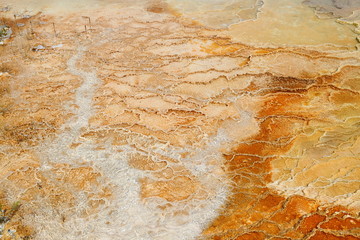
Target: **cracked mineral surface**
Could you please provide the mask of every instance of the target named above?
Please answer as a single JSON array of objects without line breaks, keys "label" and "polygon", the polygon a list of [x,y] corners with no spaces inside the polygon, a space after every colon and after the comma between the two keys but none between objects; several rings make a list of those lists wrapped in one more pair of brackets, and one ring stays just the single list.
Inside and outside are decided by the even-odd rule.
[{"label": "cracked mineral surface", "polygon": [[360,54],[358,47],[360,5],[358,0],[335,1],[325,0],[122,0],[25,1],[19,0],[0,0],[0,25],[12,31],[0,49],[0,239],[69,240],[300,240],[360,240]]}]

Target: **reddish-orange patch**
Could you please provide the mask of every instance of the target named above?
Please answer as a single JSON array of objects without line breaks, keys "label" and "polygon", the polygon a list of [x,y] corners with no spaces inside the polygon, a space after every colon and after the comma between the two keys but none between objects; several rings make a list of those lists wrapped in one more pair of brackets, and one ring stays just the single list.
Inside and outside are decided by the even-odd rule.
[{"label": "reddish-orange patch", "polygon": [[360,228],[360,221],[359,219],[349,218],[342,219],[334,218],[333,218],[328,221],[320,225],[320,228],[324,229],[339,230],[349,230],[353,229]]},{"label": "reddish-orange patch", "polygon": [[[354,216],[346,218],[346,214],[352,213],[349,209],[340,206],[322,207],[319,202],[302,196],[295,196],[286,197],[267,188],[267,184],[271,181],[271,161],[279,155],[287,152],[293,144],[292,138],[305,126],[309,125],[309,120],[317,117],[316,112],[307,110],[313,98],[325,99],[321,102],[328,101],[332,104],[344,104],[356,102],[357,95],[349,92],[345,94],[334,86],[316,85],[320,79],[313,80],[305,79],[281,78],[273,76],[269,87],[273,88],[274,94],[263,95],[264,103],[258,114],[260,130],[258,134],[239,144],[232,153],[225,156],[227,172],[233,183],[232,194],[220,215],[203,234],[212,239],[262,239],[266,234],[266,239],[277,240],[303,239],[307,236],[311,236],[310,240],[336,240],[340,239],[349,240],[360,239],[355,236],[352,230],[359,228],[359,219]],[[313,233],[318,229],[325,229],[333,233],[319,232]],[[280,89],[283,85],[288,89]],[[238,238],[233,238],[236,232]],[[330,77],[325,81],[330,82]],[[293,89],[291,93],[286,91]],[[256,90],[257,86],[251,87]]]},{"label": "reddish-orange patch", "polygon": [[319,223],[323,222],[326,218],[325,216],[317,214],[315,214],[305,218],[301,223],[298,228],[298,232],[299,231],[302,233],[306,234],[310,232],[319,225]]},{"label": "reddish-orange patch", "polygon": [[273,212],[281,207],[281,205],[284,202],[285,198],[281,196],[273,194],[270,194],[265,197],[266,198],[261,199],[258,203],[254,208],[254,210],[262,212]]},{"label": "reddish-orange patch", "polygon": [[291,197],[290,197],[284,208],[279,212],[274,215],[271,219],[272,220],[282,225],[287,227],[291,227],[295,225],[295,224],[301,216],[307,213],[316,211],[317,206],[316,202],[306,198],[299,196],[293,196]]},{"label": "reddish-orange patch", "polygon": [[253,233],[248,233],[240,236],[235,239],[237,240],[261,240],[265,239],[265,234],[260,232],[251,232]]},{"label": "reddish-orange patch", "polygon": [[322,232],[318,231],[320,232],[315,232],[317,233],[308,240],[359,240],[360,238],[348,235],[344,236],[338,236],[328,233]]},{"label": "reddish-orange patch", "polygon": [[268,233],[272,235],[276,235],[281,231],[278,225],[275,223],[269,221],[265,221],[260,224],[260,225],[253,228],[253,230],[256,230]]}]

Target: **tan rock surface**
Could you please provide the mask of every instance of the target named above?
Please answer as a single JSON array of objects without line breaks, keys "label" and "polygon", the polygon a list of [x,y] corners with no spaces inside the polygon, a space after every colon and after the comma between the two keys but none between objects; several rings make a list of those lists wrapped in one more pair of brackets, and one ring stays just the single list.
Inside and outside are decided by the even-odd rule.
[{"label": "tan rock surface", "polygon": [[[12,1],[13,10],[4,14],[6,24],[14,28],[14,34],[7,45],[1,46],[0,106],[0,203],[8,210],[13,202],[20,201],[20,207],[4,224],[3,239],[10,239],[257,239],[360,239],[359,225],[360,191],[360,143],[359,52],[355,50],[356,36],[347,25],[342,25],[333,19],[319,20],[311,9],[297,1],[238,1],[209,3],[204,1],[170,1],[135,1],[128,6],[124,3],[103,2],[88,6],[82,2],[65,2],[62,7],[49,4],[31,4],[34,14],[44,7],[49,9],[30,18],[13,18],[12,14],[21,9],[21,2]],[[63,6],[79,8],[66,13]],[[232,11],[240,7],[238,16]],[[233,24],[226,30],[223,25]]]}]

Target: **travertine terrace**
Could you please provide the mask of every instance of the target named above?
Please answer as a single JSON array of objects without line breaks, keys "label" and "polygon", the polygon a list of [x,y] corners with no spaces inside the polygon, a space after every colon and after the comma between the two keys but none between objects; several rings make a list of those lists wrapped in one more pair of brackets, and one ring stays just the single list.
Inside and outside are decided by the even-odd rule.
[{"label": "travertine terrace", "polygon": [[180,1],[176,0],[98,1],[27,1],[12,0],[0,3],[1,25],[11,28],[11,36],[3,39],[0,48],[0,239],[73,240],[266,240],[355,240],[360,238],[360,54],[357,43],[360,20],[360,5],[358,0],[339,1],[313,0],[240,0]]}]

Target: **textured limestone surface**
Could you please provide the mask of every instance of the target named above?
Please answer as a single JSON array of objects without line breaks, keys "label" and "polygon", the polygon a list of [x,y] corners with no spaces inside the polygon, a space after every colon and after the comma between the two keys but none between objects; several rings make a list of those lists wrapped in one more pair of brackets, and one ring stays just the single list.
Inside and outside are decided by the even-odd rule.
[{"label": "textured limestone surface", "polygon": [[11,35],[0,49],[0,239],[59,240],[65,239],[102,240],[122,239],[127,240],[292,240],[360,240],[360,53],[357,48],[359,4],[357,0],[338,1],[266,0],[218,0],[180,1],[176,0],[98,1],[10,1],[0,1],[0,24],[11,30]]}]

